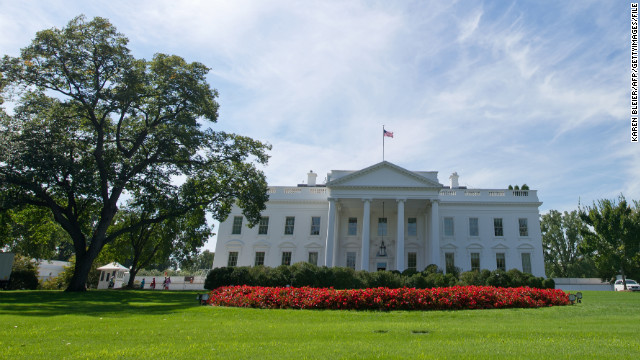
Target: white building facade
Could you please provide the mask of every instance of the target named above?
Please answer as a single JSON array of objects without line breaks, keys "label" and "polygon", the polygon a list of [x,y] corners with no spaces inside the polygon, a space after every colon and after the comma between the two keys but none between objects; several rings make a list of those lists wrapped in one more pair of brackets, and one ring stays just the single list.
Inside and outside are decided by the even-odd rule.
[{"label": "white building facade", "polygon": [[262,265],[274,267],[305,261],[321,266],[340,266],[369,271],[414,269],[420,271],[432,263],[445,270],[456,267],[463,271],[479,269],[516,269],[544,277],[544,262],[538,209],[541,204],[535,190],[469,189],[458,186],[458,174],[452,173],[449,186],[440,184],[436,171],[410,171],[391,163],[385,161],[358,171],[333,170],[328,175],[326,184],[316,184],[316,174],[309,172],[307,184],[290,187],[270,187],[268,204],[260,224],[252,228],[247,227],[240,209],[235,207],[227,220],[220,224],[213,267]]}]

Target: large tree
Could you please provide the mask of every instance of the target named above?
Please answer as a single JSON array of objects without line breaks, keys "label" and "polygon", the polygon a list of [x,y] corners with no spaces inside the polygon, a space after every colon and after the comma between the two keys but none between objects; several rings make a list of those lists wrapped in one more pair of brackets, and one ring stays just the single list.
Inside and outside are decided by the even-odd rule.
[{"label": "large tree", "polygon": [[640,247],[640,214],[637,201],[633,209],[621,195],[617,202],[608,199],[600,200],[591,207],[581,210],[580,217],[589,227],[583,230],[584,240],[582,246],[585,251],[593,254],[596,266],[602,279],[609,279],[617,274],[621,275],[626,290],[626,277],[630,270],[636,268]]},{"label": "large tree", "polygon": [[547,214],[542,215],[541,224],[542,240],[544,249],[545,269],[547,277],[589,277],[598,276],[592,259],[581,252],[580,248],[583,238],[581,233],[586,229],[586,225],[581,220],[577,211],[567,212],[561,213],[555,210],[552,210]]},{"label": "large tree", "polygon": [[[89,22],[82,15],[72,20],[65,28],[40,31],[30,45],[23,49],[18,57],[4,57],[0,63],[4,92],[10,91],[14,110],[0,113],[0,208],[6,209],[27,204],[48,209],[73,241],[76,258],[74,273],[67,291],[83,291],[92,263],[104,246],[123,234],[150,224],[181,216],[195,209],[202,209],[221,221],[226,217],[235,202],[240,206],[250,223],[256,223],[267,199],[265,176],[256,166],[267,163],[269,145],[246,137],[212,130],[210,124],[216,122],[218,114],[217,92],[205,81],[208,68],[197,62],[189,63],[179,56],[156,54],[151,61],[134,58],[127,47],[128,40],[105,19],[95,18]],[[134,206],[158,209],[151,217],[113,231],[114,217],[125,199]]]}]

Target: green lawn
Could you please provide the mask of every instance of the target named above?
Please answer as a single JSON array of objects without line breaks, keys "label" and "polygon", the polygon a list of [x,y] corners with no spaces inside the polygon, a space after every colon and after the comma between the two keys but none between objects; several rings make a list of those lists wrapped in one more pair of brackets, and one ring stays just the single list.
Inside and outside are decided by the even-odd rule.
[{"label": "green lawn", "polygon": [[195,292],[98,291],[76,294],[52,291],[0,292],[0,359],[210,359],[257,358],[261,359],[410,358],[517,358],[640,359],[640,293],[586,292],[583,303],[572,306],[536,309],[403,312],[312,311],[308,310],[273,310],[218,308],[196,305]]}]

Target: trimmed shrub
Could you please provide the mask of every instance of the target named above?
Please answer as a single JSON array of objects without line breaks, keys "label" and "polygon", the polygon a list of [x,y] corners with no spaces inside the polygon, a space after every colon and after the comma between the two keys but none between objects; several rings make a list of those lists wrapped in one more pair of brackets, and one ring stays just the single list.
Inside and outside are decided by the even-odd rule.
[{"label": "trimmed shrub", "polygon": [[555,287],[555,282],[553,278],[547,278],[542,281],[542,288],[547,289],[554,289]]},{"label": "trimmed shrub", "polygon": [[461,285],[466,286],[473,285],[477,286],[481,286],[485,285],[486,281],[486,280],[481,273],[482,272],[476,271],[470,271],[468,272],[463,272],[460,276],[459,280]]},{"label": "trimmed shrub", "polygon": [[400,272],[396,271],[378,271],[374,272],[358,271],[345,267],[319,267],[305,262],[301,262],[288,266],[279,266],[275,268],[261,266],[247,267],[215,268],[210,271],[205,282],[205,289],[214,289],[221,286],[242,285],[280,287],[290,286],[299,287],[332,287],[338,289],[353,289],[385,287],[394,289],[403,287],[420,288],[438,288],[459,285],[489,286],[500,287],[515,287],[528,286],[534,288],[554,288],[554,282],[522,272],[516,269],[512,269],[507,272],[499,270],[490,271],[485,269],[480,271],[464,272],[458,277],[453,273],[444,274],[442,270],[433,265],[428,266],[423,272],[418,273],[411,271]]},{"label": "trimmed shrub", "polygon": [[221,267],[210,270],[205,280],[205,284],[204,285],[205,289],[211,290],[222,286],[226,286],[231,285],[231,274],[235,269],[232,267]]},{"label": "trimmed shrub", "polygon": [[502,270],[496,270],[492,271],[486,282],[486,285],[490,286],[499,287],[509,287],[510,285],[510,281],[508,276],[506,272]]}]

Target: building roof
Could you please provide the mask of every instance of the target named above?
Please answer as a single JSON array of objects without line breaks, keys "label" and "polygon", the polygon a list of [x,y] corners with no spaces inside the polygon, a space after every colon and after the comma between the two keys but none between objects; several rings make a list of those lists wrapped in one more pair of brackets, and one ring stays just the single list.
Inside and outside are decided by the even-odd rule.
[{"label": "building roof", "polygon": [[110,263],[101,267],[97,268],[97,270],[115,270],[128,271],[129,269],[120,264],[116,262],[111,262],[113,263]]}]

